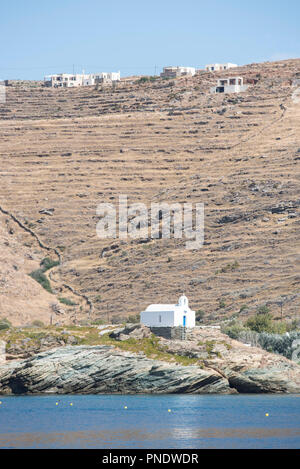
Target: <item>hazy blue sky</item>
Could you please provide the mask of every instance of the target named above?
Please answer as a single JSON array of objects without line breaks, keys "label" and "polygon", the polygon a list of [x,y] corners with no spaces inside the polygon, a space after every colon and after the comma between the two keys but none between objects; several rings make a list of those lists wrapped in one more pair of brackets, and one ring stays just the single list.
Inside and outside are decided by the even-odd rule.
[{"label": "hazy blue sky", "polygon": [[166,65],[181,65],[202,67],[207,63],[227,61],[242,64],[260,61],[300,57],[300,0],[294,0],[156,0],[25,0],[7,0],[0,3],[0,78],[40,79],[46,74],[60,72],[72,72],[74,63],[77,73],[83,69],[87,72],[116,71],[121,70],[121,75],[138,74],[153,74]]}]

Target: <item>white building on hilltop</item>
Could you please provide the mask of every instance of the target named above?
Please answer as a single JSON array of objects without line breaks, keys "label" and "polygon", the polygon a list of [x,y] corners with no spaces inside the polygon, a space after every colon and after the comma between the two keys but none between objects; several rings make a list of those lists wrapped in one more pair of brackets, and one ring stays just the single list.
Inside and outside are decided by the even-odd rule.
[{"label": "white building on hilltop", "polygon": [[120,72],[112,72],[108,73],[106,72],[90,74],[68,74],[64,73],[51,75],[44,77],[45,85],[48,86],[57,88],[60,87],[64,87],[71,88],[69,87],[91,86],[97,83],[106,82],[120,81]]},{"label": "white building on hilltop", "polygon": [[232,78],[226,78],[218,79],[217,82],[217,86],[211,88],[210,91],[212,94],[219,93],[237,93],[245,91],[248,89],[249,85],[245,84],[242,77],[234,77]]},{"label": "white building on hilltop", "polygon": [[182,76],[194,76],[197,70],[193,67],[173,66],[163,67],[163,72],[159,75],[163,78],[174,78]]},{"label": "white building on hilltop", "polygon": [[189,328],[195,327],[195,312],[190,309],[188,305],[188,301],[187,297],[183,295],[179,299],[178,304],[153,304],[148,306],[145,311],[142,311],[140,317],[141,324],[143,324],[149,327],[174,327],[181,326]]},{"label": "white building on hilltop", "polygon": [[222,71],[237,67],[239,66],[237,64],[229,63],[220,64],[216,63],[214,64],[210,64],[205,66],[205,70],[208,71],[212,72],[217,71]]},{"label": "white building on hilltop", "polygon": [[88,79],[89,75],[85,74],[70,74],[63,73],[59,74],[49,75],[44,78],[45,85],[57,88],[60,87],[66,87],[64,88],[84,86],[84,80]]}]

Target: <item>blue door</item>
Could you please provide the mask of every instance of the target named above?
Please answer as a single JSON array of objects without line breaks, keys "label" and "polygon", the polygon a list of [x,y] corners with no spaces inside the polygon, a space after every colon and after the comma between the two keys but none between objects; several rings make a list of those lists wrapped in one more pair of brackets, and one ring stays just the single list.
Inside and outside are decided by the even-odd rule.
[{"label": "blue door", "polygon": [[186,317],[184,314],[183,319],[183,325],[185,328],[186,324]]}]

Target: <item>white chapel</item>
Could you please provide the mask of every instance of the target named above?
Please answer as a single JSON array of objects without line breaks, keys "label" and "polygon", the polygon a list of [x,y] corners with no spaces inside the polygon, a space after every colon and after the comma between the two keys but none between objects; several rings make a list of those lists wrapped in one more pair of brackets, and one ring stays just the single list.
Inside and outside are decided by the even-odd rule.
[{"label": "white chapel", "polygon": [[152,304],[147,307],[146,310],[141,312],[140,319],[141,323],[149,327],[172,327],[181,326],[189,328],[195,327],[195,312],[190,309],[188,305],[188,300],[186,296],[182,295],[179,299],[177,304]]}]

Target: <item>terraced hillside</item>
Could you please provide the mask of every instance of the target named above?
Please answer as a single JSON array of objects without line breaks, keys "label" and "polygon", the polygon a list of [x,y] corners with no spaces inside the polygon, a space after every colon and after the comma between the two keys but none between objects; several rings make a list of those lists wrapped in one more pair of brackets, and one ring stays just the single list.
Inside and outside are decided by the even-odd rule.
[{"label": "terraced hillside", "polygon": [[[12,82],[7,88],[7,103],[0,106],[0,200],[3,235],[1,246],[14,245],[17,230],[20,247],[15,253],[24,257],[23,249],[32,250],[36,263],[48,256],[61,262],[47,272],[54,298],[69,298],[74,305],[66,305],[58,320],[66,322],[84,318],[111,320],[113,316],[126,316],[137,313],[152,302],[173,303],[183,291],[188,297],[194,310],[202,309],[209,320],[229,317],[236,313],[247,316],[263,305],[268,304],[275,317],[295,318],[299,315],[300,297],[299,289],[300,275],[299,221],[300,105],[295,96],[294,82],[300,75],[300,59],[280,62],[247,65],[227,74],[200,72],[194,77],[167,81],[160,79],[144,82],[136,78],[122,82],[115,88],[48,89],[38,82]],[[104,202],[117,204],[119,194],[128,194],[128,203],[175,202],[205,203],[205,244],[200,250],[185,250],[185,240],[171,239],[140,240],[100,239],[96,236],[97,204]],[[1,305],[0,317],[9,317],[16,323],[29,322],[32,304],[35,310],[40,303],[32,297],[18,303],[13,289],[7,289],[1,265],[2,292],[7,296]],[[238,95],[210,95],[209,90],[219,76],[242,75],[253,83],[247,91]],[[22,291],[23,281],[16,276],[14,289]],[[43,304],[40,319],[44,318],[47,305]],[[7,266],[7,259],[2,255],[0,264]]]}]

